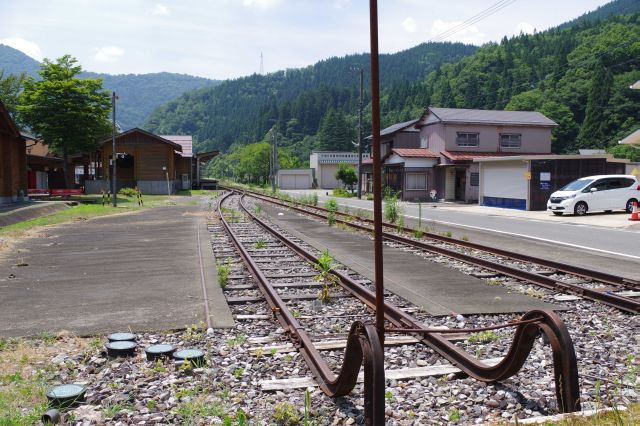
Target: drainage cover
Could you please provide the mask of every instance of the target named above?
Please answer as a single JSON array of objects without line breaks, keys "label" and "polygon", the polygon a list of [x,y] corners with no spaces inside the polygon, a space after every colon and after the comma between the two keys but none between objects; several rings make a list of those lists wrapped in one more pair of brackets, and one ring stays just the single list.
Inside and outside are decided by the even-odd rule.
[{"label": "drainage cover", "polygon": [[113,357],[125,357],[134,355],[137,344],[131,341],[116,341],[114,342],[109,342],[106,346],[108,356]]},{"label": "drainage cover", "polygon": [[156,360],[164,356],[168,357],[176,350],[173,346],[169,344],[159,344],[150,346],[145,349],[147,360],[152,361]]},{"label": "drainage cover", "polygon": [[52,405],[67,407],[80,402],[84,402],[84,398],[86,390],[86,386],[75,384],[67,384],[63,385],[57,386],[47,391],[46,396]]},{"label": "drainage cover", "polygon": [[185,349],[175,352],[173,355],[176,360],[183,361],[189,361],[193,365],[204,365],[205,361],[205,356],[204,352],[198,349]]},{"label": "drainage cover", "polygon": [[111,334],[107,337],[110,342],[121,341],[135,341],[136,339],[136,335],[131,333],[125,332],[118,332]]}]

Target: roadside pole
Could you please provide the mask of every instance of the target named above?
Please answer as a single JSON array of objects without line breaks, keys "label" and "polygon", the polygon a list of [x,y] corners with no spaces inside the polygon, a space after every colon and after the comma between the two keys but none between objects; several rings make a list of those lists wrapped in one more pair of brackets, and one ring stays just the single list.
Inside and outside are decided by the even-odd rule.
[{"label": "roadside pole", "polygon": [[112,94],[112,159],[112,201],[113,207],[117,207],[117,185],[116,172],[117,168],[116,165],[117,161],[116,138],[116,101],[118,98],[116,95],[115,90]]}]

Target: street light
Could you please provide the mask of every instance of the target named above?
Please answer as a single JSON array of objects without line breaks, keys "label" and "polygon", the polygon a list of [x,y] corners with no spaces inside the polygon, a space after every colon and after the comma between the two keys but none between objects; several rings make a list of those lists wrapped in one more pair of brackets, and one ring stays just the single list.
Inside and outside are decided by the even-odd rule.
[{"label": "street light", "polygon": [[352,65],[350,70],[354,72],[359,72],[360,78],[360,93],[359,108],[358,131],[358,173],[357,180],[358,184],[357,191],[357,195],[358,199],[361,199],[362,193],[362,184],[361,180],[362,166],[362,127],[363,105],[363,76],[364,72],[363,68],[357,65]]}]

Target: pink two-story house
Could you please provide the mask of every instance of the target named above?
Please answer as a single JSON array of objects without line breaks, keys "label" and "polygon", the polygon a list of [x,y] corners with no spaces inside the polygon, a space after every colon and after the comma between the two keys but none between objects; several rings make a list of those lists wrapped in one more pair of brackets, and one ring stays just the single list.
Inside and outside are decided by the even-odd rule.
[{"label": "pink two-story house", "polygon": [[437,192],[437,198],[475,203],[479,197],[479,165],[473,162],[476,158],[530,154],[551,154],[551,131],[557,124],[539,112],[527,111],[503,111],[441,108],[429,107],[415,125],[420,132],[420,148],[439,155],[439,163],[434,166],[434,178],[433,187]]}]

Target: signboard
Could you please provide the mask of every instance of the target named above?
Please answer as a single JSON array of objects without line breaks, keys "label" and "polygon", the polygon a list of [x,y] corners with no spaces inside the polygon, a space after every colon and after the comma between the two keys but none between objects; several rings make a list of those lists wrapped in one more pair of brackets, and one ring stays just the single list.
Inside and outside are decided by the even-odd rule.
[{"label": "signboard", "polygon": [[540,181],[550,181],[551,179],[551,173],[549,172],[540,172]]},{"label": "signboard", "polygon": [[551,189],[551,185],[549,181],[541,181],[540,184],[540,189],[543,190],[549,190]]}]

